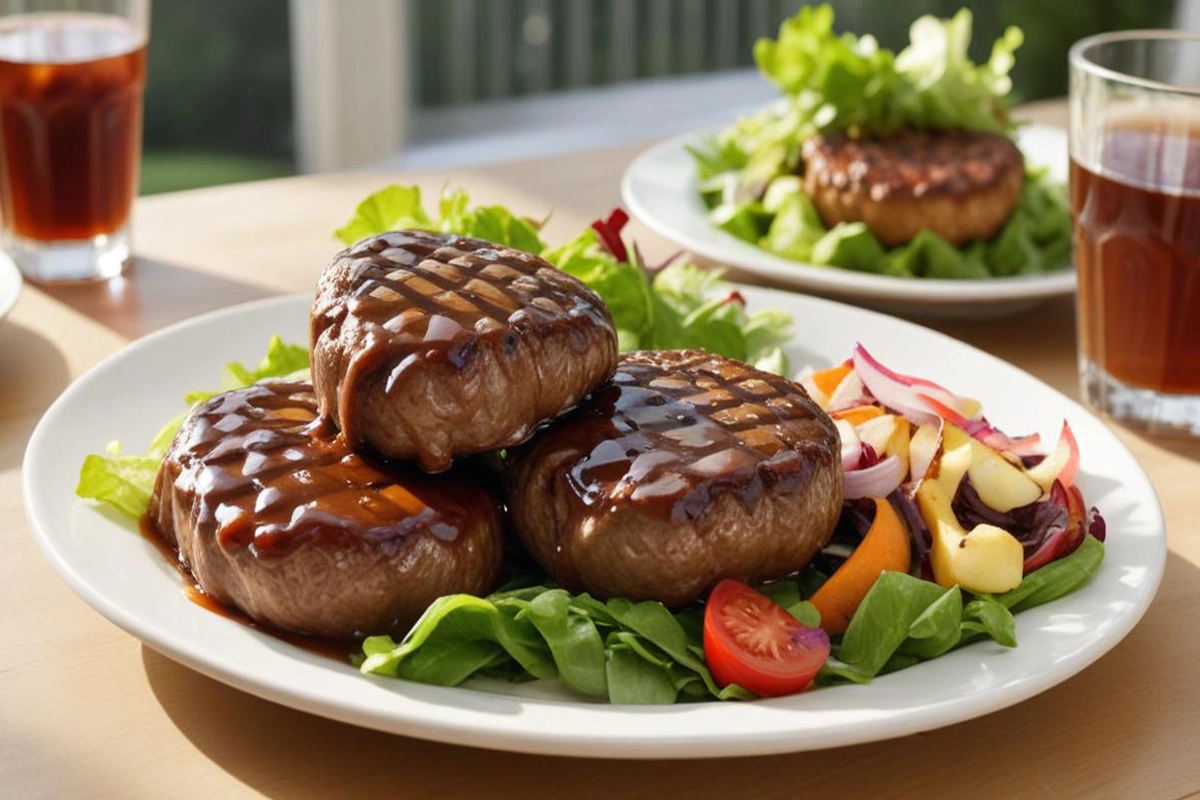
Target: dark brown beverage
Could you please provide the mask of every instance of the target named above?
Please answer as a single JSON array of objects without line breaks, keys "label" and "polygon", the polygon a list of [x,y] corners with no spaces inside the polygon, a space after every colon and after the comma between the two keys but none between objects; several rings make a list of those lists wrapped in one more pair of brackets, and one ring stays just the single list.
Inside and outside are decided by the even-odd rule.
[{"label": "dark brown beverage", "polygon": [[1170,394],[1200,394],[1200,128],[1174,117],[1149,117],[1122,123],[1097,134],[1102,137],[1099,165],[1084,165],[1072,159],[1070,169],[1070,204],[1075,223],[1082,356],[1125,385]]},{"label": "dark brown beverage", "polygon": [[0,215],[9,234],[37,241],[83,240],[117,231],[125,227],[137,186],[141,123],[141,102],[146,66],[145,40],[141,33],[123,19],[99,14],[58,13],[21,15],[0,19]]}]

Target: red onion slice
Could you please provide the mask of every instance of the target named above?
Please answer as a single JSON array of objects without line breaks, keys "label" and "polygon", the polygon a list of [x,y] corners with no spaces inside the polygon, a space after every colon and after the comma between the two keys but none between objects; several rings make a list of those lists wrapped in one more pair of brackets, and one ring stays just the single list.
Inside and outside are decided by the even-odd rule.
[{"label": "red onion slice", "polygon": [[999,453],[1007,452],[1017,456],[1031,455],[1035,454],[1040,443],[1040,434],[1034,434],[1013,439],[991,426],[986,418],[968,419],[931,396],[918,393],[918,397],[933,409],[946,421],[960,428],[966,433]]},{"label": "red onion slice", "polygon": [[856,369],[860,352],[863,360],[868,361],[884,377],[901,386],[916,390],[920,393],[934,398],[957,413],[967,418],[976,418],[981,410],[980,404],[975,400],[957,395],[938,384],[922,378],[900,374],[885,366],[870,355],[861,344],[856,344],[855,351]]},{"label": "red onion slice", "polygon": [[844,476],[844,498],[848,500],[862,498],[884,498],[897,489],[906,473],[905,464],[895,455],[891,455],[873,466],[865,469],[846,472]]},{"label": "red onion slice", "polygon": [[854,371],[867,389],[880,404],[899,413],[917,425],[936,421],[938,417],[912,387],[899,380],[897,374],[890,371],[871,356],[860,344],[855,344],[853,359]]}]

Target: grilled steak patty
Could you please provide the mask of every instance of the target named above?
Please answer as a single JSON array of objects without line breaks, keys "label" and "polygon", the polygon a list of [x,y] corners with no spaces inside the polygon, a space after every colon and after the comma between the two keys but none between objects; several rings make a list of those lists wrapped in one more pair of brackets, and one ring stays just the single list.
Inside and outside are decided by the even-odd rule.
[{"label": "grilled steak patty", "polygon": [[831,536],[842,506],[842,486],[839,438],[832,420],[794,383],[735,361],[695,351],[622,353],[615,377],[570,414],[552,424],[506,458],[506,485],[511,521],[529,552],[564,587],[606,597],[658,600],[675,608],[701,597],[723,577],[752,581],[781,577],[803,567]]},{"label": "grilled steak patty", "polygon": [[1023,155],[1006,136],[976,131],[952,131],[934,132],[908,130],[883,138],[852,138],[844,133],[813,137],[802,144],[805,189],[826,225],[832,226],[840,222],[863,221],[884,245],[895,246],[908,242],[922,229],[930,229],[956,246],[978,239],[989,239],[999,232],[1018,204],[1024,180]]},{"label": "grilled steak patty", "polygon": [[497,500],[465,471],[430,477],[412,467],[374,462],[352,453],[330,427],[318,420],[316,400],[308,383],[282,382],[257,385],[216,396],[193,409],[173,442],[157,477],[149,515],[160,533],[174,547],[203,590],[221,602],[241,609],[254,619],[281,629],[333,636],[348,636],[357,632],[405,631],[436,597],[458,592],[482,594],[491,590],[499,572],[502,549],[502,522]]},{"label": "grilled steak patty", "polygon": [[387,457],[416,458],[427,472],[445,470],[455,456],[507,447],[525,440],[538,424],[567,410],[614,372],[617,349],[616,333],[607,309],[593,291],[539,257],[483,241],[423,231],[398,231],[365,239],[339,254],[320,280],[311,318],[313,380],[323,416],[335,422],[353,450],[364,444]]}]

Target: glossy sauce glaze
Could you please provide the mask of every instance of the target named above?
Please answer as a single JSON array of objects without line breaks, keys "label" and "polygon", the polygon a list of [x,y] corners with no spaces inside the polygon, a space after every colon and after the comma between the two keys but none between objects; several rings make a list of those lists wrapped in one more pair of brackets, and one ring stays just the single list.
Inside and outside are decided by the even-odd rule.
[{"label": "glossy sauce glaze", "polygon": [[566,471],[576,514],[595,514],[618,502],[629,502],[642,511],[673,522],[698,519],[722,494],[731,494],[750,512],[766,492],[796,492],[808,486],[814,465],[832,460],[839,445],[835,429],[825,415],[794,383],[734,361],[694,351],[628,353],[623,355],[612,383],[593,394],[581,407],[544,434],[581,455]]},{"label": "glossy sauce glaze", "polygon": [[165,492],[171,492],[175,503],[187,502],[197,529],[215,526],[216,537],[224,549],[245,549],[258,558],[280,557],[306,542],[335,545],[355,542],[375,547],[385,557],[398,551],[410,535],[428,535],[452,543],[473,520],[490,513],[488,493],[461,482],[429,477],[410,466],[378,462],[350,451],[344,440],[318,418],[316,400],[308,383],[280,382],[259,384],[217,396],[199,405],[188,417],[167,454],[156,487],[157,526],[164,532],[172,531],[171,502],[161,502]]},{"label": "glossy sauce glaze", "polygon": [[[334,350],[339,376],[336,392],[322,386],[323,370],[313,369],[320,398],[336,397],[336,408],[323,407],[322,414],[336,422],[353,448],[362,444],[363,436],[355,411],[362,388],[384,369],[385,391],[391,393],[415,367],[432,362],[466,371],[482,349],[512,356],[523,337],[546,337],[561,329],[575,354],[583,354],[596,340],[588,331],[612,331],[611,317],[596,294],[539,257],[483,241],[423,231],[398,231],[366,239],[341,254],[323,278],[311,319],[311,340],[314,344],[314,366],[322,361],[322,349]],[[419,452],[423,464],[439,461],[428,452]],[[414,443],[421,445],[420,431],[413,431]],[[514,440],[526,437],[531,425]]]}]

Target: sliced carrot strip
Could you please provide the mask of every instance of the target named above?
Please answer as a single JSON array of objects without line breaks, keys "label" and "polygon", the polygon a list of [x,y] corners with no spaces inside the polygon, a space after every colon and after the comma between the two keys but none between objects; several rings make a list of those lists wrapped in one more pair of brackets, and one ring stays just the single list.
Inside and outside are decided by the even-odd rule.
[{"label": "sliced carrot strip", "polygon": [[845,420],[855,427],[873,418],[881,416],[885,413],[883,408],[879,406],[869,405],[863,405],[831,412],[832,417]]},{"label": "sliced carrot strip", "polygon": [[850,364],[843,364],[831,368],[815,372],[811,376],[812,382],[827,396],[831,396],[834,392],[842,380],[848,375],[852,368]]},{"label": "sliced carrot strip", "polygon": [[886,499],[875,498],[876,512],[874,520],[862,541],[850,556],[809,600],[821,614],[821,627],[831,634],[843,633],[858,607],[883,571],[909,571],[911,555],[909,534],[904,523]]}]

